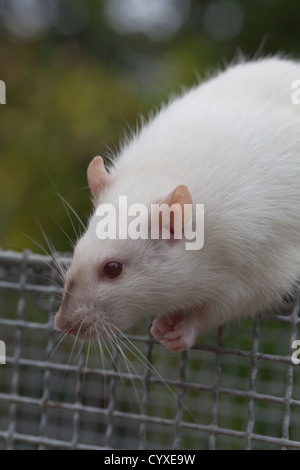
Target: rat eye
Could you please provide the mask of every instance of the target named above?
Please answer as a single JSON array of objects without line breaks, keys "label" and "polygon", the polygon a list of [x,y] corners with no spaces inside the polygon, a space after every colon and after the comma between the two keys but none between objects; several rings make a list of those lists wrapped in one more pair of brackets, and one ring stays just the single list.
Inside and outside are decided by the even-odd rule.
[{"label": "rat eye", "polygon": [[122,272],[123,268],[123,264],[119,262],[115,261],[111,261],[107,263],[106,263],[103,268],[103,276],[109,279],[113,279],[119,276]]}]

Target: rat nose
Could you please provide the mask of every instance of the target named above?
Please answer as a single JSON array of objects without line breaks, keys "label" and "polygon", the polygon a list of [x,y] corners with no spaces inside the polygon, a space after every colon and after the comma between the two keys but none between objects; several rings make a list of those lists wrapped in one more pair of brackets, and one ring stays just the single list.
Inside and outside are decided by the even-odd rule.
[{"label": "rat nose", "polygon": [[62,308],[60,308],[56,314],[54,319],[54,323],[56,327],[57,328],[61,331],[66,334],[75,334],[71,332],[75,331],[74,330],[74,325],[73,327],[70,321],[69,321]]},{"label": "rat nose", "polygon": [[54,318],[54,323],[57,329],[63,331],[63,322],[62,318],[61,307],[56,314]]}]

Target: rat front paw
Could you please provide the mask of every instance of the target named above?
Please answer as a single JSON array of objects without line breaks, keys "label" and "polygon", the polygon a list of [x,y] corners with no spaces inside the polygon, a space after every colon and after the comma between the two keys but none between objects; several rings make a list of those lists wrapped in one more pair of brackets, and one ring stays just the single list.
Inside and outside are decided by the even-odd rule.
[{"label": "rat front paw", "polygon": [[193,346],[198,335],[197,326],[194,317],[189,315],[185,318],[182,312],[177,312],[172,315],[161,317],[159,317],[154,321],[150,332],[154,338],[162,344],[169,350],[172,352],[181,352],[186,350]]},{"label": "rat front paw", "polygon": [[185,315],[181,312],[175,312],[175,313],[164,316],[159,317],[154,320],[151,328],[150,332],[155,339],[160,342],[164,339],[165,335],[166,334],[173,331],[176,326],[184,316]]}]

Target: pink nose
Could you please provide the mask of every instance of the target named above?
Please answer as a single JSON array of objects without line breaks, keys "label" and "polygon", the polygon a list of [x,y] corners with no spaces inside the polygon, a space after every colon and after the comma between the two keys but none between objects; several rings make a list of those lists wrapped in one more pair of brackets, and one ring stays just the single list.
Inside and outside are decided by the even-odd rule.
[{"label": "pink nose", "polygon": [[68,335],[75,335],[73,328],[70,328],[67,332]]},{"label": "pink nose", "polygon": [[55,316],[55,317],[54,321],[57,328],[63,332],[69,335],[74,334],[74,328],[73,328],[69,326],[71,324],[67,321],[66,321],[65,317],[62,313],[61,309],[59,309],[59,310]]}]

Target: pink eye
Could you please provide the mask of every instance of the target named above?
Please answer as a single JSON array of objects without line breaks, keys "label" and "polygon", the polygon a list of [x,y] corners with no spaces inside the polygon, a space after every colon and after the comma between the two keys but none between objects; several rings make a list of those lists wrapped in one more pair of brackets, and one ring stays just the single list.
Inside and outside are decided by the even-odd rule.
[{"label": "pink eye", "polygon": [[109,279],[113,279],[119,276],[122,272],[123,268],[123,264],[119,262],[115,261],[111,261],[107,263],[106,263],[103,268],[103,276]]}]

